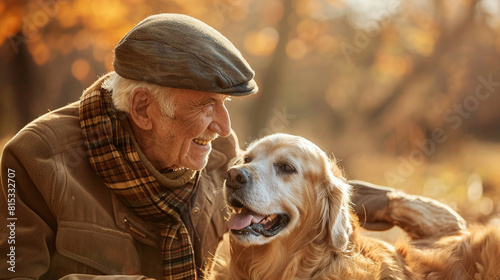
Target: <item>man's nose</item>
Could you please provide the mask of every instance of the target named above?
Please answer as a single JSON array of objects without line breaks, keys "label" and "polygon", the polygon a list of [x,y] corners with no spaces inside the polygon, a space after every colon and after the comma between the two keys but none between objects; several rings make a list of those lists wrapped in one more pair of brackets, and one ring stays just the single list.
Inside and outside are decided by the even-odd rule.
[{"label": "man's nose", "polygon": [[249,182],[251,178],[249,173],[247,170],[238,168],[230,168],[226,174],[226,186],[233,189],[238,189],[246,186]]},{"label": "man's nose", "polygon": [[231,131],[231,123],[229,114],[226,107],[222,104],[216,107],[216,111],[213,119],[209,126],[209,129],[215,132],[220,136],[222,137],[226,137],[230,135]]}]

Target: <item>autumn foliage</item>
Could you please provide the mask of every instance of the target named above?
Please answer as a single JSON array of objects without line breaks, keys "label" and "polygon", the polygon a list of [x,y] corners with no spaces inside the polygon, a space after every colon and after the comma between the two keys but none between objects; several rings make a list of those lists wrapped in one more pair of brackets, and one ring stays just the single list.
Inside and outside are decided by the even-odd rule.
[{"label": "autumn foliage", "polygon": [[184,13],[200,19],[219,30],[238,47],[256,72],[261,92],[252,98],[233,99],[229,106],[234,130],[238,133],[242,147],[253,139],[275,132],[284,132],[305,136],[339,158],[350,178],[361,179],[436,198],[450,204],[471,220],[500,224],[500,175],[496,170],[500,162],[500,69],[500,3],[495,0],[364,1],[360,0],[172,0],[156,1],[134,0],[27,0],[23,1],[8,0],[0,2],[0,57],[2,62],[0,80],[0,136],[8,138],[29,121],[46,112],[78,99],[83,89],[100,75],[112,70],[113,48],[123,35],[147,15],[164,12]]}]

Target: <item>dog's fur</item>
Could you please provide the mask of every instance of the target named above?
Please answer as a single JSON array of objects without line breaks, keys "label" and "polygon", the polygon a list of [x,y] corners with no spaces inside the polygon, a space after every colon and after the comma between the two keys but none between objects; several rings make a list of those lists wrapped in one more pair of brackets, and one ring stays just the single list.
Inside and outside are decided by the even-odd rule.
[{"label": "dog's fur", "polygon": [[286,213],[289,217],[288,225],[275,235],[270,237],[253,234],[231,233],[231,257],[228,278],[233,280],[242,279],[374,279],[500,279],[500,232],[498,228],[479,226],[447,236],[403,242],[394,246],[379,240],[359,235],[357,230],[359,225],[350,205],[350,189],[336,163],[328,158],[324,152],[311,142],[301,137],[275,133],[252,144],[232,169],[244,169],[249,177],[244,186],[236,189],[226,186],[224,190],[225,200],[229,204],[236,199],[249,209],[264,214]]}]

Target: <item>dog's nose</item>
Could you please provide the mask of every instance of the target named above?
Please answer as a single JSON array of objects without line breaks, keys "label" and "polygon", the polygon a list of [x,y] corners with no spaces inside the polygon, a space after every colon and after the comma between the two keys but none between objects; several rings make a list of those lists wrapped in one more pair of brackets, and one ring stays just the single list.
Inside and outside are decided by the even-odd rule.
[{"label": "dog's nose", "polygon": [[244,169],[232,168],[227,172],[226,177],[226,186],[230,187],[231,188],[239,188],[243,187],[249,182],[250,178],[249,172]]}]

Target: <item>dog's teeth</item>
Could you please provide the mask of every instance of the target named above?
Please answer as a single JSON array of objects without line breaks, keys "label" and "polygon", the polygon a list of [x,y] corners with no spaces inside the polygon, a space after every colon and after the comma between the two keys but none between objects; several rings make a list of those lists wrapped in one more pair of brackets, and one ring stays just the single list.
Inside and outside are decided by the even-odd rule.
[{"label": "dog's teeth", "polygon": [[277,216],[277,214],[273,214],[271,215],[270,215],[265,218],[258,223],[262,224],[267,224],[273,221]]},{"label": "dog's teeth", "polygon": [[259,223],[260,224],[267,230],[271,228],[276,222],[277,214],[271,214],[262,219]]}]

